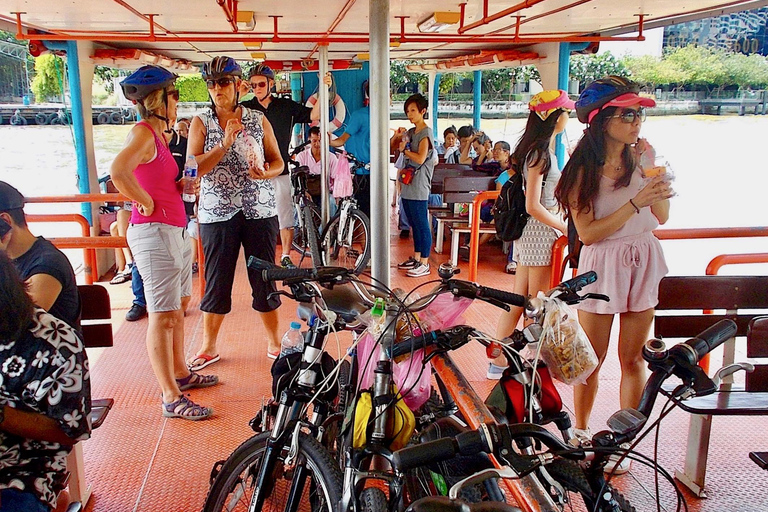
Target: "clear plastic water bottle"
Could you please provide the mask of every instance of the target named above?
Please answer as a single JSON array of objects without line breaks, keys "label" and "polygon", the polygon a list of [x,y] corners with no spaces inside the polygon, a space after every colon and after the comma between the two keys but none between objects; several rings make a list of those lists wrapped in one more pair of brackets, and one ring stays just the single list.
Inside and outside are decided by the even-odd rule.
[{"label": "clear plastic water bottle", "polygon": [[386,322],[386,311],[384,302],[382,298],[376,298],[375,303],[371,311],[371,319],[368,328],[370,333],[378,340],[385,328]]},{"label": "clear plastic water bottle", "polygon": [[195,183],[198,173],[198,165],[194,156],[189,156],[186,161],[183,174],[185,179],[182,197],[183,201],[193,203],[196,201],[195,190]]},{"label": "clear plastic water bottle", "polygon": [[300,330],[301,324],[297,322],[291,322],[289,330],[282,336],[280,358],[290,354],[303,351],[304,340]]}]

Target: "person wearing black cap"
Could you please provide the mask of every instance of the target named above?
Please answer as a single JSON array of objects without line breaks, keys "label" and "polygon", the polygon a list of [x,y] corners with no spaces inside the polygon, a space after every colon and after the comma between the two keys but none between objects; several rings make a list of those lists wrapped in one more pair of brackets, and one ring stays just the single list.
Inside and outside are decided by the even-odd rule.
[{"label": "person wearing black cap", "polygon": [[10,257],[22,279],[27,283],[29,294],[35,304],[80,331],[80,323],[81,305],[74,272],[68,258],[49,241],[41,237],[34,236],[28,228],[24,211],[24,197],[16,188],[4,182],[0,182],[0,218],[12,228],[0,238],[0,249]]},{"label": "person wearing black cap", "polygon": [[[245,107],[263,112],[272,127],[285,166],[281,174],[273,179],[282,250],[281,263],[284,267],[294,266],[289,257],[294,234],[294,211],[291,193],[290,170],[288,163],[290,159],[289,152],[289,147],[294,124],[316,121],[320,119],[320,103],[316,102],[312,108],[308,107],[289,99],[272,96],[272,90],[274,86],[275,74],[271,68],[263,64],[259,64],[252,68],[248,75],[248,82],[256,97],[241,103]],[[329,86],[329,77],[323,81]]]}]

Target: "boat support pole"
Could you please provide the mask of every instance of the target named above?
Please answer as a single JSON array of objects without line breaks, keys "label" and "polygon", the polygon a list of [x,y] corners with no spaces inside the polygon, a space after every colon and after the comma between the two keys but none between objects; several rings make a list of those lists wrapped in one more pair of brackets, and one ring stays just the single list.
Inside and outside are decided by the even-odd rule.
[{"label": "boat support pole", "polygon": [[389,0],[369,0],[370,60],[370,107],[371,157],[370,187],[371,201],[372,277],[388,288],[390,284],[390,246],[388,194],[389,186],[389,88],[390,81],[389,70],[389,49],[390,11]]},{"label": "boat support pole", "polygon": [[[89,173],[89,161],[93,161],[94,177],[94,183],[98,182],[95,172],[95,158],[93,154],[91,106],[90,102],[86,104],[83,99],[84,95],[83,85],[84,81],[81,72],[79,49],[83,50],[84,55],[90,55],[94,43],[73,41],[60,42],[46,41],[45,46],[53,50],[65,51],[67,55],[67,66],[70,95],[72,120],[77,167],[78,190],[82,194],[88,194],[92,191]],[[94,208],[98,210],[98,204],[81,203],[82,214],[93,227],[98,216],[93,214]],[[92,66],[90,66],[90,78],[87,82],[87,97],[91,97],[90,85],[92,78]],[[91,49],[84,49],[85,45]],[[90,138],[85,134],[90,133]]]},{"label": "boat support pole", "polygon": [[475,130],[480,130],[481,120],[481,102],[482,80],[482,70],[475,70],[473,76],[474,79],[473,84],[473,123]]},{"label": "boat support pole", "polygon": [[437,140],[438,138],[438,94],[441,78],[441,74],[433,70],[429,72],[429,101],[431,110],[433,137]]}]

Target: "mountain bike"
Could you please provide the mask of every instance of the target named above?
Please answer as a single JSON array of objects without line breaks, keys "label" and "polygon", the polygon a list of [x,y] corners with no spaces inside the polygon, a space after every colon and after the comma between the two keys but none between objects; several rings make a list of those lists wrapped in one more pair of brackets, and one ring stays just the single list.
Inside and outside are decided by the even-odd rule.
[{"label": "mountain bike", "polygon": [[[697,364],[702,357],[731,337],[737,332],[736,324],[730,320],[722,320],[683,344],[667,348],[663,340],[651,339],[643,347],[643,356],[652,372],[646,384],[638,408],[620,410],[607,421],[609,429],[593,435],[591,444],[575,447],[562,441],[552,433],[539,425],[528,423],[502,425],[485,423],[481,428],[460,434],[454,438],[445,438],[400,450],[393,455],[392,460],[396,471],[401,474],[410,469],[463,454],[482,452],[492,454],[505,466],[500,469],[485,470],[470,476],[453,486],[447,497],[427,497],[412,504],[408,510],[414,512],[434,511],[457,512],[473,508],[458,497],[459,490],[466,485],[491,478],[504,478],[517,479],[534,473],[541,468],[559,465],[570,468],[568,472],[561,472],[560,482],[568,491],[580,493],[588,511],[614,512],[635,510],[627,500],[611,486],[604,476],[604,469],[610,455],[620,454],[647,465],[673,484],[677,495],[679,511],[684,504],[684,500],[671,475],[657,465],[655,460],[633,451],[621,448],[622,443],[634,442],[633,446],[657,427],[675,404],[672,400],[662,410],[658,419],[640,434],[648,422],[657,396],[662,390],[662,384],[671,376],[677,376],[683,383],[665,393],[680,400],[710,394],[718,387]],[[534,440],[548,449],[532,454],[520,452],[519,442],[528,443]],[[500,502],[499,504],[486,504],[482,510],[490,512],[517,512],[521,510]]]},{"label": "mountain bike", "polygon": [[264,279],[270,281],[281,280],[292,290],[277,292],[301,303],[300,315],[310,325],[302,352],[282,357],[276,361],[273,370],[282,364],[282,373],[273,382],[273,392],[277,400],[263,406],[249,424],[257,434],[245,441],[224,461],[217,462],[211,473],[211,484],[203,512],[274,509],[295,511],[309,503],[312,510],[336,511],[341,495],[341,475],[338,464],[333,455],[334,426],[340,424],[338,396],[339,383],[350,370],[347,360],[338,365],[325,351],[325,343],[332,333],[344,329],[355,330],[359,324],[357,316],[371,306],[361,299],[369,296],[361,291],[353,302],[342,288],[322,294],[320,285],[332,286],[353,275],[349,269],[335,267],[321,267],[317,269],[283,268],[252,257],[248,263],[249,268],[261,271]]},{"label": "mountain bike", "polygon": [[[357,201],[352,197],[343,197],[336,211],[325,227],[322,226],[320,209],[308,197],[307,179],[310,175],[307,167],[299,165],[291,159],[290,164],[296,167],[291,173],[293,202],[296,213],[297,223],[294,234],[293,247],[301,256],[302,260],[309,255],[313,266],[335,266],[348,268],[359,274],[365,270],[370,260],[371,250],[371,236],[369,219],[357,206]],[[342,153],[338,157],[348,159],[352,165],[352,174],[358,168],[365,165],[350,154]],[[307,143],[303,143],[292,152],[293,156],[303,150]]]}]

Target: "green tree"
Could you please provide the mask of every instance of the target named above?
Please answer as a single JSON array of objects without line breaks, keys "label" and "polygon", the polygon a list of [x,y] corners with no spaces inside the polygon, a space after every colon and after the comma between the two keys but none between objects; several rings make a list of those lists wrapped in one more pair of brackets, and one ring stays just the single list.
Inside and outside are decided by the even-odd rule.
[{"label": "green tree", "polygon": [[768,59],[758,54],[747,55],[740,53],[727,54],[727,58],[723,59],[723,64],[730,84],[738,85],[740,89],[759,88],[765,88],[768,84]]},{"label": "green tree", "polygon": [[663,60],[670,63],[686,75],[683,84],[695,88],[705,88],[709,90],[722,87],[728,85],[728,75],[724,63],[725,53],[694,45],[689,45],[672,49],[663,55]]},{"label": "green tree", "polygon": [[512,84],[514,80],[514,68],[500,68],[502,69],[484,70],[482,75],[483,89],[494,99],[505,99],[511,94]]},{"label": "green tree", "polygon": [[576,80],[585,85],[600,78],[610,75],[629,76],[630,72],[622,61],[618,59],[609,52],[605,52],[601,54],[583,55],[575,55],[570,59],[569,73],[571,80]]},{"label": "green tree", "polygon": [[210,99],[206,85],[200,74],[193,74],[191,75],[185,75],[181,76],[176,80],[175,85],[179,92],[179,102],[206,102]]},{"label": "green tree", "polygon": [[621,60],[629,71],[632,79],[645,86],[648,90],[652,91],[660,87],[672,87],[690,82],[690,72],[682,68],[676,63],[667,59],[663,59],[647,55],[642,56],[628,56]]},{"label": "green tree", "polygon": [[34,94],[36,102],[44,102],[62,95],[61,83],[60,80],[65,72],[64,65],[62,59],[52,54],[45,54],[35,58],[35,76],[32,82],[31,87]]},{"label": "green tree", "polygon": [[428,85],[428,77],[426,73],[411,72],[406,69],[406,66],[414,62],[412,61],[392,61],[390,65],[390,87],[393,92],[397,91],[402,87],[409,83],[418,84],[420,90],[425,91]]},{"label": "green tree", "polygon": [[120,76],[120,70],[104,66],[94,66],[94,80],[100,83],[109,94],[114,93],[114,85],[113,78]]}]

